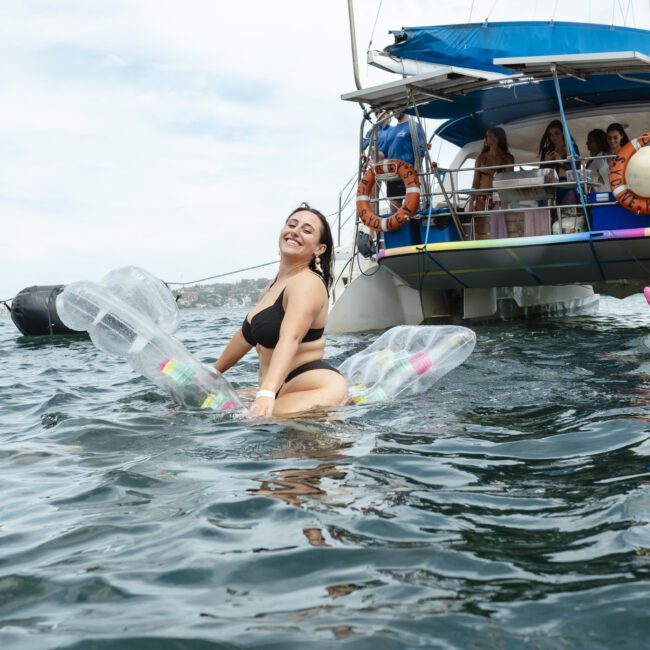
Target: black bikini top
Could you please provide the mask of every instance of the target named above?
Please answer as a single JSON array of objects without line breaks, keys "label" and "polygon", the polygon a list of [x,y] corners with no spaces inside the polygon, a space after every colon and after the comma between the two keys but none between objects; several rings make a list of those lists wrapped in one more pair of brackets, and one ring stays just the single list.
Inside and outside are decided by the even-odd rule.
[{"label": "black bikini top", "polygon": [[[245,318],[241,328],[244,338],[250,345],[255,346],[258,344],[270,349],[275,348],[279,339],[280,329],[285,313],[282,303],[283,301],[284,289],[272,305],[255,314],[249,323],[248,317]],[[308,342],[317,340],[323,336],[324,328],[313,328],[308,330],[301,342]]]}]

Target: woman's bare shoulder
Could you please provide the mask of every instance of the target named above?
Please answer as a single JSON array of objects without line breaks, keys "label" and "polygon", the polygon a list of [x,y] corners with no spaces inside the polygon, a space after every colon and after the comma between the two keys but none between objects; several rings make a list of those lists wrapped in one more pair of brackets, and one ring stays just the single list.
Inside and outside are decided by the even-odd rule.
[{"label": "woman's bare shoulder", "polygon": [[287,292],[298,295],[304,292],[306,293],[320,295],[321,292],[326,295],[327,293],[324,282],[320,275],[319,275],[311,270],[299,273],[293,277],[287,282],[286,287]]},{"label": "woman's bare shoulder", "polygon": [[328,295],[323,281],[316,273],[309,271],[310,272],[299,273],[288,281],[285,288],[283,305],[285,309],[293,310],[297,307],[300,311],[304,311],[314,313],[319,312],[328,301]]}]

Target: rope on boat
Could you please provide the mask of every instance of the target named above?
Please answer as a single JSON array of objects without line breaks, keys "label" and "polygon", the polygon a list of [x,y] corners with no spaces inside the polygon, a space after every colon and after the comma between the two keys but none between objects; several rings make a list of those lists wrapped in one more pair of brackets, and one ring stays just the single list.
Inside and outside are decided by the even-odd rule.
[{"label": "rope on boat", "polygon": [[374,37],[375,31],[379,17],[379,16],[383,2],[383,0],[380,0],[376,16],[372,30],[369,43],[367,49],[369,52],[372,45]]},{"label": "rope on boat", "polygon": [[473,13],[474,9],[475,0],[472,0],[472,2],[469,14],[468,20],[468,24],[471,23]]},{"label": "rope on boat", "polygon": [[[163,281],[167,286],[174,285],[180,286],[197,284],[209,280],[215,279],[232,275],[247,271],[265,267],[277,264],[279,264],[279,260],[276,260],[265,263],[231,271],[191,281],[179,282]],[[335,212],[327,215],[328,219],[338,214],[339,213]]]},{"label": "rope on boat", "polygon": [[195,280],[182,282],[171,282],[165,281],[165,285],[177,285],[181,286],[191,284],[197,284],[201,282],[231,275],[272,265],[279,263],[279,259],[275,261],[269,262],[228,272],[215,275]]}]

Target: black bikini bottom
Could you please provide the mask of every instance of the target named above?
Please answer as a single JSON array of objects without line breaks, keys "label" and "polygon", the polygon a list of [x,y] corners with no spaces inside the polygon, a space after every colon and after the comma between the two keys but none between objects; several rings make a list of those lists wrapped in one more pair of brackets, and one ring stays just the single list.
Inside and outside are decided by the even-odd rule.
[{"label": "black bikini bottom", "polygon": [[334,371],[338,374],[340,374],[338,370],[322,360],[315,360],[301,365],[290,372],[285,379],[286,384],[294,378],[307,371],[321,369]]}]

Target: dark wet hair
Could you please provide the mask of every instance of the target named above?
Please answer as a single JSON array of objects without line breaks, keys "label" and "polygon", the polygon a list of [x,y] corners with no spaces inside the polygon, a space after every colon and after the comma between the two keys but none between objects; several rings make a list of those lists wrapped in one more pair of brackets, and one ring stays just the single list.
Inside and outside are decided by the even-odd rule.
[{"label": "dark wet hair", "polygon": [[322,225],[319,243],[326,245],[326,250],[320,256],[320,265],[323,273],[317,272],[315,264],[315,258],[310,262],[309,267],[312,271],[321,275],[328,291],[328,293],[333,281],[334,250],[333,239],[330,227],[326,217],[319,211],[311,207],[308,203],[304,202],[291,212],[287,220],[296,213],[302,211],[307,211],[318,217]]},{"label": "dark wet hair", "polygon": [[621,147],[625,145],[629,142],[629,138],[626,133],[624,127],[619,123],[611,123],[607,128],[607,134],[611,131],[618,131],[621,136]]},{"label": "dark wet hair", "polygon": [[609,145],[607,140],[607,136],[606,132],[601,129],[593,129],[588,133],[587,137],[587,141],[592,140],[596,144],[598,153],[607,153],[609,149]]},{"label": "dark wet hair", "polygon": [[[539,150],[540,158],[543,158],[544,154],[550,151],[553,151],[553,146],[550,139],[549,131],[554,128],[559,130],[566,145],[566,141],[563,124],[559,119],[555,119],[548,124],[544,133],[540,141]],[[573,148],[577,155],[579,155],[579,149],[572,137],[571,141]]]},{"label": "dark wet hair", "polygon": [[[500,127],[492,127],[486,130],[486,134],[491,133],[496,137],[498,146],[501,151],[511,156],[508,146],[506,133],[504,129]],[[484,153],[490,149],[486,144],[483,148],[482,153]]]},{"label": "dark wet hair", "polygon": [[539,148],[540,159],[547,152],[552,150],[553,146],[550,139],[549,132],[552,129],[558,129],[562,135],[563,140],[565,141],[563,124],[560,120],[556,119],[550,122],[547,126],[543,135],[540,141]]}]

